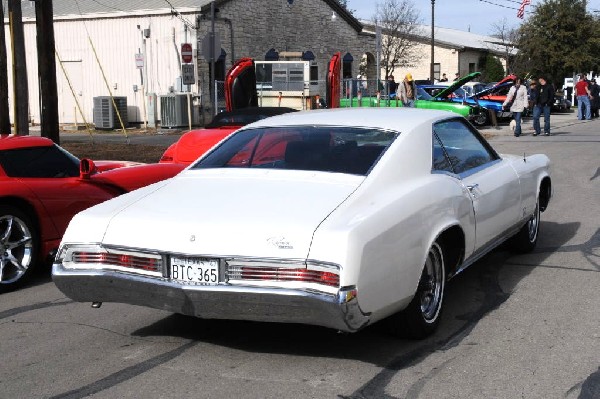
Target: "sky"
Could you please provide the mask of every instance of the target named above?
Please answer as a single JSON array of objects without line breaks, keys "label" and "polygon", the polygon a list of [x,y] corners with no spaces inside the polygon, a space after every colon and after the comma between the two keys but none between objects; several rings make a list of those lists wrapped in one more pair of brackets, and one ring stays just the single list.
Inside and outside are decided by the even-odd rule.
[{"label": "sky", "polygon": [[[527,20],[528,15],[535,5],[542,2],[542,0],[531,0],[531,5],[525,7],[525,17],[522,21],[516,15],[521,0],[435,0],[435,26],[473,32],[484,35],[489,35],[495,33],[492,25],[501,23],[504,17],[509,28],[517,28],[522,22]],[[348,8],[355,11],[354,15],[359,19],[371,20],[375,12],[375,6],[379,0],[347,0]],[[423,25],[431,25],[431,0],[412,0],[421,17]],[[588,0],[587,10],[591,12],[600,10],[600,0]]]}]

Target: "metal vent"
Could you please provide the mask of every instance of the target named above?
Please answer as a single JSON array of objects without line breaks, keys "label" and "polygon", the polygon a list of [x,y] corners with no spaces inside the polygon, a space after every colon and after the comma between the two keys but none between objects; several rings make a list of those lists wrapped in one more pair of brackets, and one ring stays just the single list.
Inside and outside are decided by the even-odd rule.
[{"label": "metal vent", "polygon": [[[191,115],[191,97],[189,103],[188,98],[189,94],[173,94],[169,95],[160,95],[161,117],[161,128],[172,128],[187,127],[189,124],[189,115]],[[188,109],[188,104],[190,108]]]},{"label": "metal vent", "polygon": [[[94,107],[93,112],[93,121],[96,129],[107,129],[109,130],[121,128],[121,124],[113,102],[110,96],[93,97],[93,103]],[[125,127],[128,127],[127,110],[127,97],[114,97],[114,101]]]}]

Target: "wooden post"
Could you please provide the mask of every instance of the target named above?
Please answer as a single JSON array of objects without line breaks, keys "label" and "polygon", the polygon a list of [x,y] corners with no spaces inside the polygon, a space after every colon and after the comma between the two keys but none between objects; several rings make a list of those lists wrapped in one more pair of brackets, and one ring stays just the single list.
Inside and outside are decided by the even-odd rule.
[{"label": "wooden post", "polygon": [[0,21],[2,21],[2,29],[0,29],[0,134],[11,134],[11,126],[10,122],[8,98],[9,97],[8,84],[7,58],[6,45],[6,41],[4,25],[4,8],[0,6]]},{"label": "wooden post", "polygon": [[8,0],[9,23],[10,27],[12,48],[13,74],[13,93],[15,133],[19,135],[29,135],[29,104],[26,60],[23,25],[22,21],[21,0]]},{"label": "wooden post", "polygon": [[38,63],[38,73],[40,85],[41,123],[41,136],[49,138],[60,145],[59,124],[58,101],[56,75],[56,64],[55,45],[53,25],[53,4],[52,0],[39,0],[35,2]]}]

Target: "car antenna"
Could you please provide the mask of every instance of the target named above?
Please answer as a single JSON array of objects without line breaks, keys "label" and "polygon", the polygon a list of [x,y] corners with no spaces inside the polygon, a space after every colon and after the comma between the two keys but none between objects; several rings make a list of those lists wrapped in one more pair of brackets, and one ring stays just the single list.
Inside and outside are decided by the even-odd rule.
[{"label": "car antenna", "polygon": [[524,151],[523,157],[523,161],[526,163],[527,162],[526,159],[526,154]]}]

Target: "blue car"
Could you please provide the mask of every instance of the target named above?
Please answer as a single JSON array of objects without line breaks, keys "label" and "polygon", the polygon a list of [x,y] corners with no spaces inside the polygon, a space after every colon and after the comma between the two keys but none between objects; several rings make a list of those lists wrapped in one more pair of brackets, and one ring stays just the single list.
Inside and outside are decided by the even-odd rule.
[{"label": "blue car", "polygon": [[[433,97],[435,99],[456,102],[479,107],[494,111],[496,118],[510,118],[513,114],[509,111],[502,110],[502,102],[495,100],[481,99],[482,96],[490,95],[492,93],[508,91],[513,81],[496,84],[473,95],[468,94],[461,86],[471,81],[480,76],[480,72],[474,72],[461,79],[461,81],[449,86],[440,85],[424,84],[418,86]],[[478,126],[483,126],[489,123],[490,119],[490,112],[481,112],[471,121]]]}]

